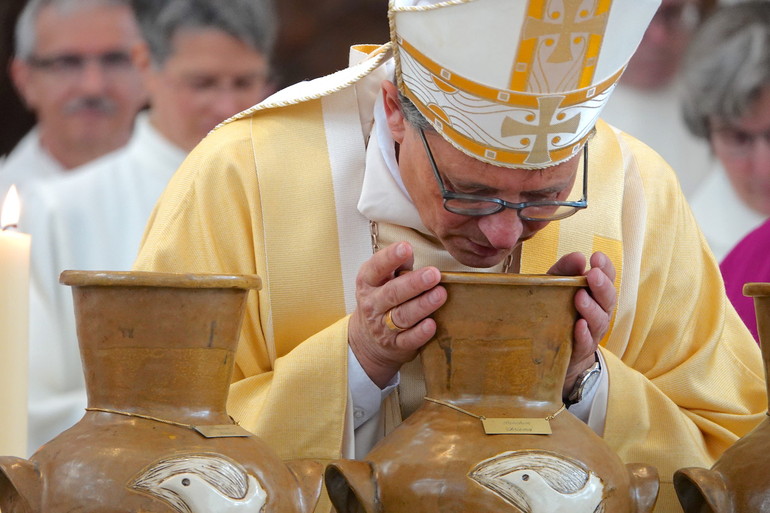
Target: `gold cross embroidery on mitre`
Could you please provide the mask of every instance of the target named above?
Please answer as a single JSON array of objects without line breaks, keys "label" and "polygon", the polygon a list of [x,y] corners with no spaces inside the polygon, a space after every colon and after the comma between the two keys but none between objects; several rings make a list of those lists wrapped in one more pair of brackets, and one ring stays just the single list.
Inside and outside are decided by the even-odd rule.
[{"label": "gold cross embroidery on mitre", "polygon": [[507,115],[503,122],[501,129],[502,137],[509,137],[534,133],[534,143],[525,163],[535,165],[548,163],[552,161],[548,148],[549,136],[554,133],[577,133],[580,121],[580,113],[567,120],[561,120],[553,123],[554,116],[564,98],[563,96],[538,97],[539,110],[539,120],[537,125],[533,125],[522,123]]},{"label": "gold cross embroidery on mitre", "polygon": [[[550,18],[556,21],[548,21],[529,16],[522,30],[522,40],[552,36],[556,37],[556,46],[548,59],[548,63],[560,63],[573,61],[573,57],[571,49],[572,38],[574,34],[603,35],[607,23],[608,13],[595,14],[596,5],[593,9],[594,13],[590,14],[584,9],[580,9],[583,0],[562,0],[564,9],[563,11],[556,10],[551,13]],[[554,38],[550,38],[551,43]]]}]

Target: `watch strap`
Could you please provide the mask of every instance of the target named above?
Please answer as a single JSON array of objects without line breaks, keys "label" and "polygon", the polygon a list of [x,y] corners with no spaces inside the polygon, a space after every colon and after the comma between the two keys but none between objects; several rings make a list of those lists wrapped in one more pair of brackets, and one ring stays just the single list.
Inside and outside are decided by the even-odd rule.
[{"label": "watch strap", "polygon": [[600,359],[597,352],[594,352],[595,360],[594,364],[580,374],[576,380],[570,393],[564,402],[568,408],[573,405],[581,401],[596,386],[599,381],[599,376],[601,372],[601,366]]}]

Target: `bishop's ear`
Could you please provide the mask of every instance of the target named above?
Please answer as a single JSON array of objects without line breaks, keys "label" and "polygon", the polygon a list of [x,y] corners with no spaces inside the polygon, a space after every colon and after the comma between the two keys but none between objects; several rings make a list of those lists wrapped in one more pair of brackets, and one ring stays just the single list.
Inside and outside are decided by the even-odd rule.
[{"label": "bishop's ear", "polygon": [[386,80],[381,84],[387,122],[394,142],[401,144],[405,135],[405,125],[406,121],[402,112],[397,87],[392,81]]}]

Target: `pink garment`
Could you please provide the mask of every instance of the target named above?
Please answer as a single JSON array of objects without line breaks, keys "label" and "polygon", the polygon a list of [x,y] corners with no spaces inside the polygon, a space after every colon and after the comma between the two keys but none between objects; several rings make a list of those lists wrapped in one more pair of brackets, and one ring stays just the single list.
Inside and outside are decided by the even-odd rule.
[{"label": "pink garment", "polygon": [[753,299],[744,296],[742,291],[744,283],[755,282],[770,282],[770,219],[745,237],[731,250],[721,263],[720,268],[724,279],[727,295],[738,313],[755,338],[759,342]]}]

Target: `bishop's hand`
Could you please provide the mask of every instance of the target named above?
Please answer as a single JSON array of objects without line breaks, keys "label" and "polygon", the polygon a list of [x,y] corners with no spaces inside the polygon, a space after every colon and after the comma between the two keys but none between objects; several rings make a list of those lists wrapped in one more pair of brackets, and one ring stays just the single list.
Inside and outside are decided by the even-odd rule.
[{"label": "bishop's hand", "polygon": [[436,323],[429,316],[445,303],[447,295],[446,291],[439,283],[441,276],[436,267],[426,267],[413,272],[398,275],[399,271],[412,269],[413,263],[413,251],[411,245],[405,242],[397,242],[374,254],[360,269],[356,279],[356,294],[357,306],[350,318],[348,330],[348,342],[357,359],[372,381],[382,388],[390,381],[403,364],[415,358],[422,346],[432,338],[436,330]]},{"label": "bishop's hand", "polygon": [[575,305],[580,316],[575,325],[573,349],[563,388],[563,397],[567,397],[573,388],[578,376],[595,363],[595,353],[601,340],[608,331],[612,314],[616,304],[616,291],[614,286],[615,272],[614,266],[609,258],[601,252],[595,252],[590,259],[591,269],[586,272],[586,257],[580,253],[572,253],[565,255],[549,269],[548,274],[568,276],[586,275],[589,289],[580,289],[575,296]]}]

